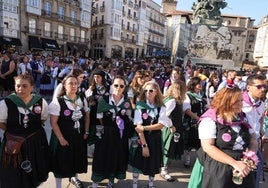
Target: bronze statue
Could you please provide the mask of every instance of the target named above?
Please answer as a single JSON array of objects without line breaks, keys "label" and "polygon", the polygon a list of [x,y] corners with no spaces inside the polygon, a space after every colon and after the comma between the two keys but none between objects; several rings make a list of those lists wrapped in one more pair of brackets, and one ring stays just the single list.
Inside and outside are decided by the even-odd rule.
[{"label": "bronze statue", "polygon": [[194,10],[193,17],[193,23],[196,24],[203,24],[216,25],[220,26],[222,24],[221,13],[220,9],[226,8],[227,4],[225,1],[226,0],[198,0],[198,3],[193,3],[192,9]]}]

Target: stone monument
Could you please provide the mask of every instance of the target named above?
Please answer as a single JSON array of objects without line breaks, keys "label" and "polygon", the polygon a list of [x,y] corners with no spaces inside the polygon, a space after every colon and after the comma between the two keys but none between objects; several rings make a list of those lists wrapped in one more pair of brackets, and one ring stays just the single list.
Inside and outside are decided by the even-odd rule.
[{"label": "stone monument", "polygon": [[198,4],[194,3],[192,9],[194,10],[193,17],[193,28],[194,32],[193,39],[189,42],[188,49],[187,62],[196,62],[193,64],[197,64],[203,62],[202,64],[212,64],[216,66],[219,65],[224,68],[233,68],[234,62],[233,64],[232,58],[235,48],[233,44],[231,44],[232,35],[228,27],[222,26],[222,21],[220,9],[226,8],[227,4],[224,0],[198,0]]}]

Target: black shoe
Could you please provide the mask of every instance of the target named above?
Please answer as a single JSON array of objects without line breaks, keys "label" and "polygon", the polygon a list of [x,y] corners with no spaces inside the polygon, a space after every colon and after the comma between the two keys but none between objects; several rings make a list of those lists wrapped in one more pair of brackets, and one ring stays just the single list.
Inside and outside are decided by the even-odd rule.
[{"label": "black shoe", "polygon": [[82,182],[77,178],[75,177],[71,177],[73,178],[69,178],[69,182],[71,182],[74,186],[75,184],[76,188],[84,188],[84,186]]}]

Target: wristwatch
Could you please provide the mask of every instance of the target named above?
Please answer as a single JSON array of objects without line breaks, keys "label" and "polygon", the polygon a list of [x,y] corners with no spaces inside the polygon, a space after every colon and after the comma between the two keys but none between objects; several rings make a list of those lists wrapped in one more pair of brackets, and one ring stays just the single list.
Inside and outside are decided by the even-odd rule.
[{"label": "wristwatch", "polygon": [[147,144],[143,144],[142,147],[142,148],[146,148],[148,145]]}]

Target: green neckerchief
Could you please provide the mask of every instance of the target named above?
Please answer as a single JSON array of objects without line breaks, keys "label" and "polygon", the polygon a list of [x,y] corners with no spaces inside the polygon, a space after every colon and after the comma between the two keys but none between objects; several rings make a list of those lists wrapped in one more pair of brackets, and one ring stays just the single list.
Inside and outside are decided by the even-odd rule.
[{"label": "green neckerchief", "polygon": [[110,104],[106,102],[106,100],[102,97],[98,103],[97,112],[98,113],[100,113],[108,111],[111,109],[115,109],[115,106],[114,105],[110,105]]},{"label": "green neckerchief", "polygon": [[147,103],[143,101],[140,101],[136,103],[136,109],[145,109],[150,111],[155,109],[158,107],[151,108],[153,107],[150,107]]},{"label": "green neckerchief", "polygon": [[[117,111],[117,106],[115,105],[108,104],[110,103],[108,102],[102,97],[98,103],[97,112],[98,113],[100,113],[108,111],[111,109],[114,109],[116,113]],[[124,99],[124,100],[118,107],[122,109],[131,109],[131,104],[129,99]]]},{"label": "green neckerchief", "polygon": [[[67,95],[64,95],[59,98],[62,98],[64,100],[71,102],[71,103],[76,105],[80,107],[81,108],[84,106],[82,105],[83,106],[78,105],[76,101],[81,98],[80,97],[79,95],[76,95],[76,99],[74,100],[70,99]],[[83,101],[82,102],[83,104]]]},{"label": "green neckerchief", "polygon": [[9,99],[19,107],[26,108],[28,110],[29,110],[30,113],[33,113],[29,108],[39,100],[41,99],[41,96],[40,96],[36,94],[32,94],[33,97],[32,98],[27,104],[23,103],[25,102],[23,101],[14,93],[12,94],[11,94],[8,96],[6,97]]},{"label": "green neckerchief", "polygon": [[165,104],[170,100],[175,98],[168,96],[170,97],[165,97],[163,100],[164,105]]},{"label": "green neckerchief", "polygon": [[190,91],[187,91],[187,95],[188,94],[192,96],[196,99],[200,101],[202,101],[202,96],[197,94]]}]

